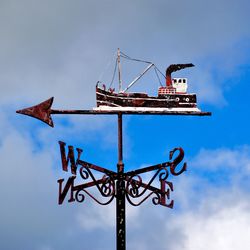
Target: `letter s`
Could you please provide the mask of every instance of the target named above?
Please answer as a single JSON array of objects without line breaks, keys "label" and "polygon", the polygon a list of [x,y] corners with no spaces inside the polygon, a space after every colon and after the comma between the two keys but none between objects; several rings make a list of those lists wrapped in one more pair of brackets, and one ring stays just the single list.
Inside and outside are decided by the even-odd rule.
[{"label": "letter s", "polygon": [[182,167],[179,171],[176,172],[176,168],[179,163],[183,160],[184,156],[184,151],[181,147],[179,148],[175,148],[171,151],[170,152],[169,157],[171,161],[172,159],[174,154],[177,150],[179,151],[179,155],[170,163],[170,171],[174,176],[178,176],[179,175],[185,171],[186,171],[187,167],[187,165],[185,162]]}]

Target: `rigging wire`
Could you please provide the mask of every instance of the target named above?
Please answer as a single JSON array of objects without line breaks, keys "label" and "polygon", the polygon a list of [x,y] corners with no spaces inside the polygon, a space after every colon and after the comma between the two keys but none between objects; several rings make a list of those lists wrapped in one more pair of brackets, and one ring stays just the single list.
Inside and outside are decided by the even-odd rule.
[{"label": "rigging wire", "polygon": [[[104,73],[106,73],[110,67],[111,63],[113,60],[113,58],[111,58],[108,62],[107,64],[99,76],[97,83],[102,83],[102,79],[104,75]],[[115,57],[115,54],[114,55]]]},{"label": "rigging wire", "polygon": [[163,87],[162,83],[158,74],[156,67],[154,67],[154,72],[155,70],[156,75],[161,86]]},{"label": "rigging wire", "polygon": [[104,74],[110,66],[111,62],[111,59],[107,64],[106,66],[103,70],[99,76],[98,81],[99,82],[101,82],[101,78],[102,79]]},{"label": "rigging wire", "polygon": [[125,58],[126,59],[134,61],[141,62],[149,64],[153,64],[154,66],[154,70],[158,80],[161,86],[163,86],[163,85],[160,79],[158,72],[162,75],[165,80],[166,78],[166,76],[160,71],[156,65],[151,62],[139,59],[132,58],[124,53],[123,52],[119,52],[121,53],[121,57]]},{"label": "rigging wire", "polygon": [[[139,59],[133,58],[132,58],[124,53],[122,52],[120,52],[122,58],[129,60],[140,62],[144,63],[151,64],[154,66],[154,70],[158,80],[161,86],[163,86],[159,75],[158,72],[162,75],[165,80],[166,78],[166,76],[160,71],[156,65],[151,62]],[[112,87],[115,77],[117,70],[118,60],[116,57],[115,66],[112,77],[109,87],[109,90]],[[111,59],[101,74],[99,78],[99,79],[103,76],[105,71],[109,68],[112,60]],[[97,82],[101,82],[100,80]]]},{"label": "rigging wire", "polygon": [[166,76],[159,70],[157,66],[155,66],[156,70],[164,77],[165,80],[166,78]]},{"label": "rigging wire", "polygon": [[159,80],[161,86],[163,86],[163,85],[160,80],[159,74],[156,72],[158,72],[162,75],[165,80],[166,80],[166,76],[158,69],[159,68],[155,66],[155,72]]},{"label": "rigging wire", "polygon": [[115,76],[117,69],[118,60],[116,57],[116,61],[114,70],[111,82],[109,86],[109,90],[110,89],[114,81]]},{"label": "rigging wire", "polygon": [[147,61],[138,59],[132,58],[122,52],[119,53],[121,53],[121,57],[122,57],[129,60],[141,62],[149,64],[154,64],[151,62]]},{"label": "rigging wire", "polygon": [[142,62],[150,64],[153,64],[156,70],[157,70],[156,73],[158,78],[159,76],[157,72],[158,71],[165,79],[166,78],[164,74],[159,70],[157,66],[153,63],[152,62],[139,59],[132,58],[124,53],[123,52],[119,52],[121,53],[121,57],[122,57],[126,59],[135,61]]}]

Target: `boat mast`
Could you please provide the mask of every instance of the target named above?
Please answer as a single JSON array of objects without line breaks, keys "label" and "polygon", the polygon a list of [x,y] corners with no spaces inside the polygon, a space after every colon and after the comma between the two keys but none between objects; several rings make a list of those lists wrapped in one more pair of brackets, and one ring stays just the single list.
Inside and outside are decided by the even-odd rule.
[{"label": "boat mast", "polygon": [[117,56],[118,67],[118,71],[119,85],[119,93],[122,92],[122,86],[121,71],[120,56],[120,50],[118,47]]}]

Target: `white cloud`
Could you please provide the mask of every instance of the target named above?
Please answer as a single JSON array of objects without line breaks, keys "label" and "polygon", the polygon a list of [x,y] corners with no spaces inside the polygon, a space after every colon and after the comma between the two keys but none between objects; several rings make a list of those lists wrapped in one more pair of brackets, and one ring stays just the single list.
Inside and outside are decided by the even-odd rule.
[{"label": "white cloud", "polygon": [[[202,149],[190,164],[190,168],[194,167],[191,174],[191,178],[187,176],[176,184],[178,190],[176,196],[180,203],[184,205],[184,209],[174,224],[184,236],[184,242],[182,246],[177,244],[173,249],[179,250],[200,249],[198,250],[215,249],[247,249],[250,243],[249,238],[250,227],[248,222],[250,218],[249,207],[250,207],[249,198],[249,188],[248,190],[249,174],[250,152],[248,146],[241,146],[233,149],[225,148],[210,150]],[[215,174],[219,179],[210,180],[211,176]],[[219,174],[217,173],[228,168],[228,171]],[[206,175],[198,169],[202,167]],[[222,181],[223,185],[219,185]],[[186,191],[182,193],[182,189]]]},{"label": "white cloud", "polygon": [[[230,198],[231,202],[229,203],[223,204],[223,195],[215,198],[208,198],[203,207],[200,211],[192,211],[179,217],[176,223],[185,236],[185,240],[183,246],[178,246],[172,249],[183,249],[187,250],[192,249],[205,250],[209,249],[214,250],[220,249],[223,250],[240,249],[244,250],[249,248],[250,242],[249,235],[250,231],[249,218],[250,220],[249,201],[239,200],[232,197]],[[210,212],[209,209],[211,206],[214,207]]]},{"label": "white cloud", "polygon": [[197,156],[193,159],[192,163],[191,163],[193,167],[206,169],[212,171],[218,170],[220,168],[227,168],[236,169],[236,167],[239,171],[242,169],[244,170],[245,174],[249,174],[250,166],[250,150],[249,146],[245,145],[246,146],[237,147],[233,149],[226,148],[222,148],[210,150],[206,149],[201,149]]},{"label": "white cloud", "polygon": [[[249,224],[250,214],[249,189],[246,188],[242,181],[248,173],[244,171],[237,171],[238,163],[241,163],[242,169],[246,169],[249,162],[250,153],[248,146],[244,146],[233,149],[201,150],[207,154],[199,153],[195,159],[201,159],[206,154],[204,161],[196,161],[195,169],[189,171],[173,180],[174,184],[174,191],[171,197],[175,199],[175,210],[165,209],[159,206],[150,206],[150,202],[145,206],[140,206],[136,221],[140,226],[139,228],[133,227],[128,236],[131,241],[127,244],[131,247],[145,250],[154,248],[160,250],[170,249],[177,250],[184,250],[199,249],[197,250],[218,249],[228,250],[235,249],[248,249],[250,242],[249,237],[250,228]],[[230,179],[225,185],[220,185],[220,179],[211,183],[209,175],[203,175],[197,172],[198,162],[204,165],[210,161],[205,159],[209,159],[217,165],[212,171],[214,174],[222,168],[229,168],[234,172],[231,174],[239,177]],[[234,164],[228,160],[235,156],[237,156],[237,162]],[[218,155],[223,158],[218,161],[214,156]],[[189,168],[193,167],[190,161]]]},{"label": "white cloud", "polygon": [[[0,196],[2,200],[0,218],[1,218],[0,233],[1,248],[6,249],[17,249],[24,248],[28,250],[37,249],[69,249],[69,242],[74,241],[82,233],[78,226],[76,219],[77,210],[81,207],[76,207],[72,204],[62,206],[58,206],[57,202],[58,184],[56,179],[60,170],[53,170],[54,158],[53,160],[54,153],[51,146],[47,148],[42,147],[38,150],[30,135],[21,135],[7,118],[5,114],[1,112],[0,154],[1,166],[0,184],[1,182]],[[81,246],[76,245],[74,249],[81,249]]]},{"label": "white cloud", "polygon": [[[93,205],[87,208],[85,207],[84,211],[78,213],[77,218],[77,220],[80,225],[84,230],[89,231],[93,231],[97,229],[101,229],[105,228],[106,229],[115,231],[115,211],[114,202],[111,203],[111,204],[107,206]],[[94,201],[90,199],[87,200],[93,203]]]},{"label": "white cloud", "polygon": [[226,185],[230,184],[236,187],[242,186],[240,187],[244,190],[249,188],[250,172],[250,149],[248,145],[243,145],[231,149],[229,148],[221,148],[213,150],[201,149],[197,156],[190,163],[191,168],[195,173],[196,171],[198,176],[206,175],[209,182],[216,182],[216,185]]}]

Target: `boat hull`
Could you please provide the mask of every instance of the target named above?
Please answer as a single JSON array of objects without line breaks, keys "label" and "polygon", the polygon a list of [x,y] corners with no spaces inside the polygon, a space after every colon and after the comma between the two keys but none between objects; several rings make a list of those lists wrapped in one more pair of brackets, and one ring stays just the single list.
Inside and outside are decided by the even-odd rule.
[{"label": "boat hull", "polygon": [[181,93],[159,95],[156,97],[149,96],[143,93],[115,93],[101,88],[97,86],[96,89],[96,95],[97,107],[104,107],[125,108],[178,108],[186,108],[188,109],[197,108],[196,99],[196,94],[186,94],[188,93],[180,94]]}]

